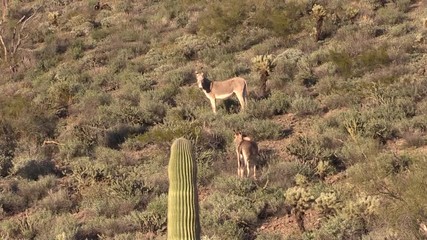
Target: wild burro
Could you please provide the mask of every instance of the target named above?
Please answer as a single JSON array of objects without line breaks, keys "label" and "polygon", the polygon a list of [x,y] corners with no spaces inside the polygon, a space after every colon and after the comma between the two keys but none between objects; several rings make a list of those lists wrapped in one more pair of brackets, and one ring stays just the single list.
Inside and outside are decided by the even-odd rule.
[{"label": "wild burro", "polygon": [[239,101],[241,107],[240,111],[243,111],[245,109],[247,100],[247,84],[245,79],[240,77],[235,77],[227,80],[221,81],[212,81],[206,78],[203,72],[195,72],[198,86],[205,94],[210,101],[213,112],[216,113],[216,99],[226,99],[230,97],[234,94],[236,95]]},{"label": "wild burro", "polygon": [[256,174],[256,169],[258,165],[258,148],[257,143],[250,138],[246,136],[240,132],[234,132],[234,141],[236,148],[237,157],[238,169],[237,169],[239,177],[244,177],[244,173],[245,169],[247,170],[246,177],[250,177],[250,172],[251,166],[253,169],[253,175],[254,179],[257,179]]}]

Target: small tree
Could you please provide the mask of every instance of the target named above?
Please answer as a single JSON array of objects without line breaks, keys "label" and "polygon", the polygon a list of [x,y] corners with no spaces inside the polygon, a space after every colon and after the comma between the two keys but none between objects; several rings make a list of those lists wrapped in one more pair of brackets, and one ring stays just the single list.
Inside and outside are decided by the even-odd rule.
[{"label": "small tree", "polygon": [[13,73],[17,71],[18,64],[17,61],[17,54],[22,44],[22,41],[26,39],[29,35],[23,35],[26,25],[35,15],[37,11],[33,11],[29,16],[25,15],[21,17],[17,24],[8,31],[7,30],[4,22],[5,14],[5,7],[7,10],[7,0],[2,0],[3,10],[3,22],[0,23],[0,42],[3,48],[3,61],[8,64],[10,69]]},{"label": "small tree", "polygon": [[268,78],[275,67],[276,65],[273,60],[274,56],[270,54],[271,55],[259,55],[253,58],[252,59],[253,66],[254,70],[258,72],[260,75],[260,94],[259,94],[261,98],[266,96],[267,94],[267,82]]}]

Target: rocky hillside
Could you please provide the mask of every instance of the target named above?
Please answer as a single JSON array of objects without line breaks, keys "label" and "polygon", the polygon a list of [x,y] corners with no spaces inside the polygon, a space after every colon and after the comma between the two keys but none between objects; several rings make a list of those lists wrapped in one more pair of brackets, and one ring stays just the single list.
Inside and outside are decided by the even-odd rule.
[{"label": "rocky hillside", "polygon": [[[201,235],[204,240],[321,239],[427,239],[427,39],[427,2],[412,0],[347,0],[229,1],[173,0],[155,1],[3,0],[1,5],[0,40],[0,238],[8,239],[166,239],[168,178],[167,171],[171,144],[174,139],[184,137],[192,141],[198,170],[197,181],[199,196]],[[208,79],[218,81],[238,76],[246,79],[249,92],[247,109],[242,113],[236,97],[216,102],[218,114],[213,114],[208,99],[196,85],[195,71],[204,72]],[[241,131],[259,144],[258,179],[238,178],[233,131]]]}]

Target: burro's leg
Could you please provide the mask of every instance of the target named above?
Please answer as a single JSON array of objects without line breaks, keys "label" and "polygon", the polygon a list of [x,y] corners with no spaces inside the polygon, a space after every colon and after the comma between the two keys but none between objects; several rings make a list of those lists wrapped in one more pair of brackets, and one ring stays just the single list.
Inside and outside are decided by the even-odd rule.
[{"label": "burro's leg", "polygon": [[257,180],[256,172],[256,168],[257,168],[255,164],[253,166],[254,175],[253,175],[255,180]]},{"label": "burro's leg", "polygon": [[211,104],[212,110],[216,115],[216,103],[215,98],[211,98],[209,99]]},{"label": "burro's leg", "polygon": [[241,166],[240,158],[240,154],[237,150],[236,154],[237,152],[237,173],[239,177],[241,177],[240,173],[241,171],[240,172]]},{"label": "burro's leg", "polygon": [[246,167],[246,172],[247,170],[246,177],[250,177],[250,156],[247,156],[249,155],[244,153],[243,156]]},{"label": "burro's leg", "polygon": [[237,92],[235,93],[239,101],[241,108],[240,112],[241,111],[244,111],[246,106],[246,99],[244,95],[242,94],[244,93],[239,93]]}]

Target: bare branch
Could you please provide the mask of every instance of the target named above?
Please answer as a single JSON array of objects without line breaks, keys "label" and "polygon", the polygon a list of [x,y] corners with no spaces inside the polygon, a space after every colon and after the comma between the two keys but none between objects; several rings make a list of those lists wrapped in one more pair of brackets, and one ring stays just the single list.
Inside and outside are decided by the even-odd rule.
[{"label": "bare branch", "polygon": [[2,44],[4,51],[4,57],[6,63],[8,60],[8,54],[7,47],[4,41],[2,33],[0,31],[0,41]]},{"label": "bare branch", "polygon": [[52,145],[50,144],[57,145],[64,145],[56,141],[50,140],[44,140],[42,146],[44,146],[49,144]]}]

